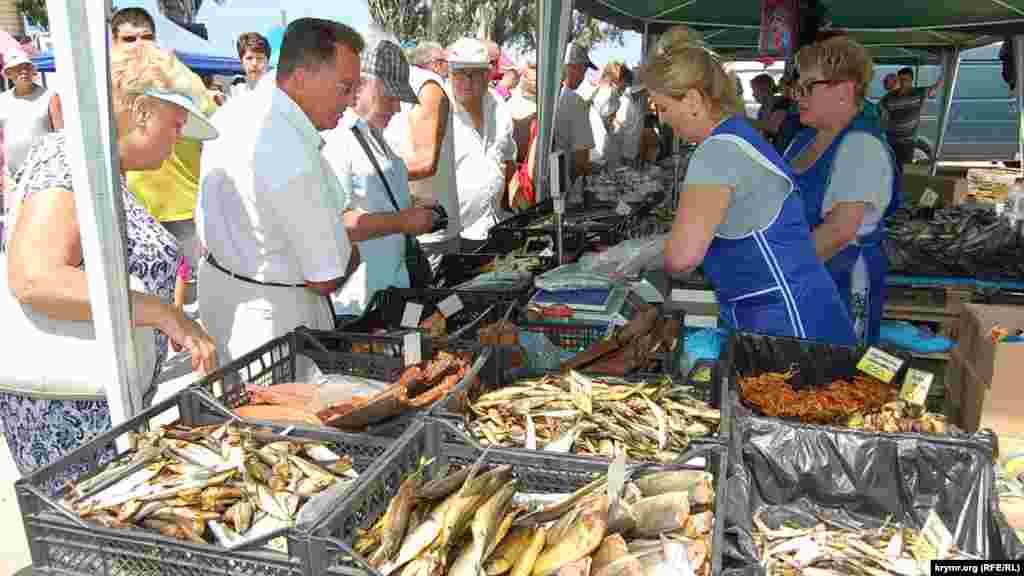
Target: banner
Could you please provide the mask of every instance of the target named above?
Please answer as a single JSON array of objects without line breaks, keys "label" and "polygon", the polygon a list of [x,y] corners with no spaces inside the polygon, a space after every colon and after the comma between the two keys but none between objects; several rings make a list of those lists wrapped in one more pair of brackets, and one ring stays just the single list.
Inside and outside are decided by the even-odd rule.
[{"label": "banner", "polygon": [[761,58],[788,59],[795,51],[798,38],[799,27],[798,12],[798,0],[762,0],[762,10],[760,40],[759,45]]}]

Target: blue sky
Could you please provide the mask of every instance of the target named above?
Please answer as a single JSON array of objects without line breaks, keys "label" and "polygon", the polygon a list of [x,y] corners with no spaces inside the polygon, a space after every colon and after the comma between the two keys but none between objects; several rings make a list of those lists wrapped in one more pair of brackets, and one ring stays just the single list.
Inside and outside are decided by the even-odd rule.
[{"label": "blue sky", "polygon": [[[350,0],[346,2],[327,2],[320,0],[227,0],[222,7],[212,0],[206,0],[198,16],[199,21],[207,24],[211,42],[224,48],[229,48],[233,51],[234,43],[239,34],[250,31],[264,32],[280,24],[282,8],[286,9],[287,20],[308,16],[317,16],[339,20],[363,30],[368,27],[369,17],[365,0]],[[604,44],[595,48],[591,56],[596,64],[602,65],[613,59],[622,59],[632,66],[638,65],[641,57],[641,39],[639,34],[631,32],[626,34],[624,46]]]}]

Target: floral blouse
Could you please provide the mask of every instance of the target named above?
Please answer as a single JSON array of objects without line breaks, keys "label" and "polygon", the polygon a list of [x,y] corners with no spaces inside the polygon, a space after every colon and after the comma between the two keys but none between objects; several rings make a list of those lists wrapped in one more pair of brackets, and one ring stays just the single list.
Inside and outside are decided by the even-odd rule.
[{"label": "floral blouse", "polygon": [[[152,294],[169,303],[173,301],[176,277],[181,255],[177,241],[146,209],[128,190],[125,178],[121,175],[121,187],[125,219],[127,254],[127,273],[142,284],[144,293]],[[66,140],[63,132],[55,132],[42,137],[32,148],[15,177],[17,185],[13,202],[19,203],[34,193],[56,187],[73,191],[71,169],[66,158]],[[160,372],[167,353],[167,336],[155,330],[157,358],[154,376]],[[84,261],[79,265],[84,271]]]}]

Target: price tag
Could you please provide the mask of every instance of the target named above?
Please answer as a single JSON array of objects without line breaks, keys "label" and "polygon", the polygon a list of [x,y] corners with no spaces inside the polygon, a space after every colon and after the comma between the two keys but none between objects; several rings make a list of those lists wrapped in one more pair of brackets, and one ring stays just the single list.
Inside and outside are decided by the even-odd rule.
[{"label": "price tag", "polygon": [[922,194],[919,200],[919,206],[926,208],[930,208],[934,207],[939,198],[939,194],[930,188],[926,188]]},{"label": "price tag", "polygon": [[589,378],[575,371],[571,371],[569,379],[572,401],[575,406],[583,412],[588,415],[592,414],[592,395],[593,381]]},{"label": "price tag", "polygon": [[929,514],[922,530],[923,537],[935,553],[935,559],[941,559],[947,556],[953,544],[953,537],[934,509]]},{"label": "price tag", "polygon": [[412,332],[405,335],[403,339],[403,353],[405,366],[419,365],[422,361],[422,347],[421,334],[418,332]]},{"label": "price tag", "polygon": [[620,199],[616,207],[616,213],[622,216],[629,216],[632,211],[630,207],[627,203]]},{"label": "price tag", "polygon": [[672,302],[714,304],[718,303],[717,297],[713,291],[709,290],[700,290],[672,289],[670,295]]},{"label": "price tag", "polygon": [[457,294],[452,294],[447,298],[438,303],[437,307],[446,318],[449,318],[463,309],[463,305]]},{"label": "price tag", "polygon": [[934,374],[914,369],[908,369],[900,394],[900,398],[911,404],[918,405],[924,405],[927,399],[928,393],[934,379]]},{"label": "price tag", "polygon": [[886,383],[891,383],[895,377],[904,362],[899,358],[873,347],[870,347],[857,365],[858,369]]},{"label": "price tag", "polygon": [[401,327],[414,329],[419,327],[420,321],[422,316],[422,312],[424,307],[420,304],[409,302],[405,305],[401,323]]}]

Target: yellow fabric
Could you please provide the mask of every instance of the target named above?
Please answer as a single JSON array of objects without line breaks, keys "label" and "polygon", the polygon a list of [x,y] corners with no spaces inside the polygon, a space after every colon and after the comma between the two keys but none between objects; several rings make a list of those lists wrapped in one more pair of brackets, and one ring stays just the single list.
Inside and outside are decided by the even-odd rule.
[{"label": "yellow fabric", "polygon": [[[176,144],[171,155],[158,170],[139,172],[126,172],[127,184],[129,189],[159,222],[174,222],[193,218],[198,192],[198,182],[202,144],[198,141],[182,138]],[[199,109],[209,116],[217,109],[200,77],[192,72],[192,84],[193,100],[198,103]]]}]

